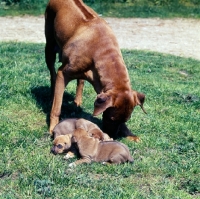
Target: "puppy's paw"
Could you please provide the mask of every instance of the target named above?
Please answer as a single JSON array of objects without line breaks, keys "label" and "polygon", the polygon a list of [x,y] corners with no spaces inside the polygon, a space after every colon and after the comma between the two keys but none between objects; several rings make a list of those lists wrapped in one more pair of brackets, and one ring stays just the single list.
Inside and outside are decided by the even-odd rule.
[{"label": "puppy's paw", "polygon": [[103,165],[110,165],[112,163],[106,162],[102,162]]},{"label": "puppy's paw", "polygon": [[67,160],[74,157],[74,154],[72,152],[68,152],[64,157],[65,160]]},{"label": "puppy's paw", "polygon": [[63,159],[67,160],[71,158],[70,155],[66,154],[63,158]]},{"label": "puppy's paw", "polygon": [[73,162],[68,165],[71,169],[72,168],[77,167],[75,166],[77,165]]}]

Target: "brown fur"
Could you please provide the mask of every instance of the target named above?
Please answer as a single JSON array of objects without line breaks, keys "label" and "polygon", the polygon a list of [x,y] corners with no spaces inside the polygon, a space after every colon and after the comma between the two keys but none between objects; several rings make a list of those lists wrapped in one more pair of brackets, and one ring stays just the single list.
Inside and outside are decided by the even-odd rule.
[{"label": "brown fur", "polygon": [[53,143],[53,147],[51,148],[51,152],[55,155],[59,154],[64,153],[66,152],[67,154],[70,153],[74,153],[72,154],[76,153],[75,150],[74,146],[73,146],[71,141],[72,135],[73,134],[68,134],[64,135],[60,135],[54,139]]},{"label": "brown fur", "polygon": [[95,124],[89,121],[82,118],[80,119],[72,118],[74,119],[66,119],[61,122],[58,124],[56,126],[53,131],[54,135],[53,147],[51,148],[51,152],[56,155],[57,154],[59,154],[67,152],[66,158],[74,157],[73,153],[77,154],[77,151],[73,144],[71,139],[74,132],[76,128],[81,128],[85,130],[88,134],[90,136],[96,138],[100,140],[113,140],[107,134],[103,133],[99,127]]},{"label": "brown fur", "polygon": [[[50,118],[50,131],[51,135],[55,126],[59,121],[64,90],[67,84],[73,79],[77,79],[77,86],[75,102],[78,106],[82,104],[82,93],[85,80],[89,81],[93,86],[97,94],[95,102],[93,116],[100,115],[103,111],[103,124],[105,128],[105,132],[116,137],[118,132],[122,131],[119,136],[134,136],[129,130],[121,131],[121,127],[130,117],[135,106],[140,105],[143,109],[143,106],[145,95],[132,90],[127,70],[118,45],[117,40],[108,24],[95,13],[92,9],[88,7],[80,0],[50,0],[47,6],[45,14],[45,26],[46,46],[45,50],[46,62],[51,74],[51,86],[53,98],[53,103]],[[59,52],[62,64],[58,71],[56,76],[54,65],[56,57],[56,52]],[[111,127],[109,132],[105,123]]]},{"label": "brown fur", "polygon": [[87,132],[83,129],[76,129],[73,135],[73,139],[77,144],[81,158],[82,159],[78,160],[68,166],[73,166],[84,163],[91,163],[92,161],[99,162],[117,163],[116,164],[127,162],[133,162],[133,159],[130,154],[128,147],[122,143],[115,141],[99,141],[99,140],[89,136]]},{"label": "brown fur", "polygon": [[105,141],[112,140],[112,138],[110,138],[107,134],[102,132],[100,128],[95,124],[89,121],[82,118],[80,119],[78,119],[76,123],[76,129],[80,128],[83,129],[87,131],[90,137],[93,137],[99,139],[97,140]]}]

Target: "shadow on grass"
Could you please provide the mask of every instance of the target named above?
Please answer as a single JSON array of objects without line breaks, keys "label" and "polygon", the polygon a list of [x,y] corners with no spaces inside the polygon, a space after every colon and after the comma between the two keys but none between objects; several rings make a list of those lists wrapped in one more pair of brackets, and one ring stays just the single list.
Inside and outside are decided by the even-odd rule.
[{"label": "shadow on grass", "polygon": [[[63,96],[63,103],[62,103],[60,119],[61,120],[68,118],[83,118],[89,120],[100,126],[101,122],[102,121],[97,118],[94,118],[91,114],[84,111],[83,111],[81,107],[77,107],[74,102],[74,96],[66,92],[65,92]],[[35,87],[31,89],[31,92],[33,97],[36,101],[38,108],[42,110],[46,115],[46,122],[49,127],[50,121],[49,119],[50,117],[51,108],[52,104],[50,95],[51,91],[51,90],[49,87],[45,86],[40,86],[42,87]]]}]

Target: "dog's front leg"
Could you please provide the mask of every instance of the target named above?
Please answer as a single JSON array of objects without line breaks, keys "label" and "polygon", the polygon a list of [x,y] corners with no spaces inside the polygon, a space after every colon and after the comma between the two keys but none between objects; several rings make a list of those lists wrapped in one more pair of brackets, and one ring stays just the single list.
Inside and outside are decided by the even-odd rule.
[{"label": "dog's front leg", "polygon": [[61,108],[63,96],[64,91],[67,84],[69,82],[63,74],[62,70],[60,68],[57,73],[55,88],[54,99],[53,98],[53,103],[50,116],[50,128],[49,130],[51,135],[52,133],[54,128],[59,121],[59,117],[61,112]]}]

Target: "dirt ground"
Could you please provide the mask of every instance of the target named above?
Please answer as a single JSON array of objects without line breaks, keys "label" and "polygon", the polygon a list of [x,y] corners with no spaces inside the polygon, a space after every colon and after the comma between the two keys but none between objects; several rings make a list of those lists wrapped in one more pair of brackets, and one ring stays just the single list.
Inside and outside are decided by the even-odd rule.
[{"label": "dirt ground", "polygon": [[[112,28],[119,42],[120,48],[127,49],[133,49],[148,50],[176,55],[184,57],[191,57],[200,60],[200,20],[190,19],[163,19],[155,18],[151,19],[131,18],[127,19],[105,18],[105,19],[109,24]],[[23,17],[0,17],[0,41],[9,41],[30,42],[43,43],[45,42],[44,31],[44,16],[37,17],[29,16]]]}]

